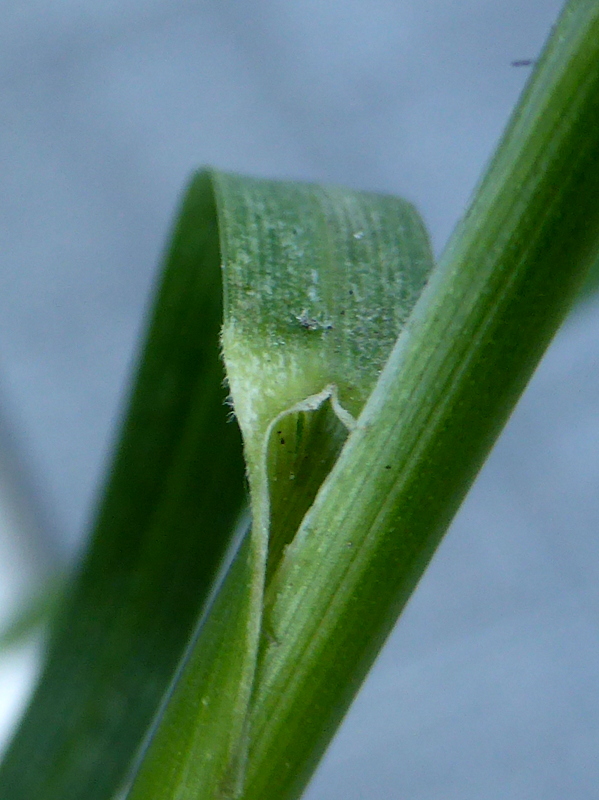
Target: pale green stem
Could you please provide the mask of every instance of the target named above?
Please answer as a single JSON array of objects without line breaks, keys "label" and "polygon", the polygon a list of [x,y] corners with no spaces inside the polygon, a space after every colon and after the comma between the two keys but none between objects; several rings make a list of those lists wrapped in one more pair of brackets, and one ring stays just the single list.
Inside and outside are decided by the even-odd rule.
[{"label": "pale green stem", "polygon": [[489,450],[573,300],[599,247],[599,4],[594,0],[575,0],[568,4],[469,210],[447,246],[437,272],[417,304],[359,421],[271,582],[265,614],[275,639],[263,643],[252,707],[248,779],[243,800],[297,798],[377,652],[429,560]]}]

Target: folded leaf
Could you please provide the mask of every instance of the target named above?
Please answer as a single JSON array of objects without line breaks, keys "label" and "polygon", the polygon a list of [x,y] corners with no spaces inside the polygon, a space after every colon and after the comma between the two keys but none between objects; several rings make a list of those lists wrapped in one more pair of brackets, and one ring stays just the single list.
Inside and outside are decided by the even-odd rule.
[{"label": "folded leaf", "polygon": [[214,176],[222,243],[225,303],[222,342],[233,408],[242,430],[250,488],[253,524],[196,639],[133,782],[129,799],[209,800],[237,797],[243,790],[248,745],[247,732],[260,637],[272,633],[263,624],[264,589],[335,460],[430,272],[433,263],[427,237],[416,211],[406,202],[390,197],[296,183],[274,182],[218,174]]},{"label": "folded leaf", "polygon": [[[224,287],[225,309],[222,342],[235,412],[243,429],[254,520],[190,654],[184,676],[168,706],[171,724],[162,727],[168,753],[183,753],[185,764],[155,773],[147,761],[152,784],[185,785],[191,763],[190,786],[197,786],[198,769],[215,796],[235,794],[244,774],[245,730],[262,623],[265,574],[271,574],[335,459],[397,335],[425,281],[432,262],[426,235],[414,210],[401,200],[340,190],[203,173],[190,185],[173,239],[124,428],[89,547],[55,623],[43,674],[28,710],[0,768],[0,799],[108,800],[122,784],[201,614],[246,502],[239,430],[227,417],[223,368],[219,355]],[[225,284],[221,287],[221,243]]]}]

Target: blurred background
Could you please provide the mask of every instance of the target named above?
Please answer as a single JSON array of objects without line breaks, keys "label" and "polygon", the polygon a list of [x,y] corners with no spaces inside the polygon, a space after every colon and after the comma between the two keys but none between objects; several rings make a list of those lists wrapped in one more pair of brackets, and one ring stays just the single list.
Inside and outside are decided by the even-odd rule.
[{"label": "blurred background", "polygon": [[[205,164],[262,176],[308,179],[404,195],[417,204],[429,227],[438,254],[465,205],[531,70],[511,62],[536,58],[561,6],[559,0],[199,0],[31,1],[21,4],[3,3],[0,12],[0,251],[0,625],[50,576],[64,569],[79,553],[98,484],[105,469],[148,299],[181,189],[192,168]],[[574,312],[552,346],[372,673],[306,795],[309,800],[378,800],[571,799],[595,797],[599,783],[599,549],[599,306],[591,300]],[[36,641],[5,648],[0,657],[0,747],[4,744],[39,666]]]}]

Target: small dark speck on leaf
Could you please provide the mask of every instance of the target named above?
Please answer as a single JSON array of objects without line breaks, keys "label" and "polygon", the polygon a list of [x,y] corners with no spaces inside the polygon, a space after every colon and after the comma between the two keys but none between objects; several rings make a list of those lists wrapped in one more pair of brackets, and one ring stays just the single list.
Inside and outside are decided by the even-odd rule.
[{"label": "small dark speck on leaf", "polygon": [[285,444],[285,440],[286,439],[282,438],[280,440],[281,445],[284,445]]},{"label": "small dark speck on leaf", "polygon": [[304,330],[311,331],[326,330],[324,331],[333,330],[333,325],[329,322],[322,322],[314,318],[309,317],[305,310],[296,318],[300,325]]},{"label": "small dark speck on leaf", "polygon": [[391,469],[391,465],[386,465],[385,468],[387,470]]}]

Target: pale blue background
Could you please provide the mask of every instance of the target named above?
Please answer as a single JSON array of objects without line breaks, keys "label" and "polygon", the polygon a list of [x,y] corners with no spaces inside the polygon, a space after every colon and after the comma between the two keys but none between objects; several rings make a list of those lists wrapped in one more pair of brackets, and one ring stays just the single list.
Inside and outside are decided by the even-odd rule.
[{"label": "pale blue background", "polygon": [[[464,206],[530,70],[510,66],[510,61],[536,57],[560,7],[558,0],[294,0],[121,0],[117,2],[34,0],[0,7],[0,252],[0,383],[5,437],[21,460],[16,479],[14,461],[4,458],[6,503],[21,520],[31,499],[29,554],[4,536],[0,599],[7,607],[49,563],[59,564],[76,551],[107,455],[147,299],[178,196],[191,168],[204,164],[266,176],[311,179],[403,194],[420,206],[439,252]],[[587,799],[599,793],[599,556],[596,537],[599,520],[599,313],[591,304],[568,323],[542,365],[307,793],[308,800],[363,800]],[[32,658],[4,671],[4,696],[17,696]]]}]

